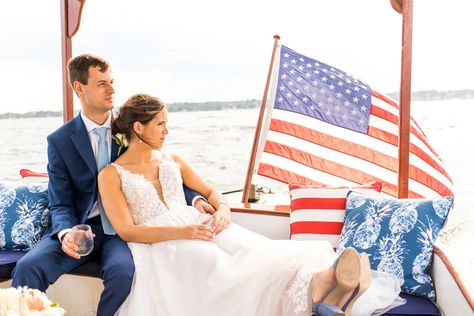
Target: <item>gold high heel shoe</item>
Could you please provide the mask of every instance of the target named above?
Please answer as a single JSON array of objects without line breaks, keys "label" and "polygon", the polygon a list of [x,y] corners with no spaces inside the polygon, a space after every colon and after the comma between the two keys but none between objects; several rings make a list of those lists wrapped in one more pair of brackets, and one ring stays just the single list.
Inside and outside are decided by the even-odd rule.
[{"label": "gold high heel shoe", "polygon": [[354,292],[345,304],[343,305],[342,309],[345,313],[345,315],[350,315],[352,309],[354,304],[361,295],[367,290],[371,283],[372,279],[370,265],[370,261],[366,253],[360,253],[360,278],[359,283]]}]

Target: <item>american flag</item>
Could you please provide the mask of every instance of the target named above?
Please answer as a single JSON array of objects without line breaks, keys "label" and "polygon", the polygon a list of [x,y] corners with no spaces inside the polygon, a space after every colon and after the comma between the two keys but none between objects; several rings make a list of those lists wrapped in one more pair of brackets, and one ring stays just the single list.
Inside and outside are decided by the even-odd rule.
[{"label": "american flag", "polygon": [[[373,90],[366,84],[341,70],[300,54],[284,46],[280,46],[276,61],[276,70],[273,75],[274,81],[261,139],[257,153],[256,168],[258,174],[286,183],[295,183],[319,185],[351,185],[367,183],[375,180],[383,183],[382,192],[392,196],[397,196],[398,144],[398,129],[399,107],[394,101]],[[411,117],[410,135],[409,198],[432,197],[453,195],[452,182],[439,157],[416,122]]]}]

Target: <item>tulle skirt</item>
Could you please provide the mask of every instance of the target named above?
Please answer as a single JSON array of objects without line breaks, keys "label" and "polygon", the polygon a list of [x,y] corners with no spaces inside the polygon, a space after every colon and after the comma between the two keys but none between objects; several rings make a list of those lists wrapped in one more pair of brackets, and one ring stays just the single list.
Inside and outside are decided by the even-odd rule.
[{"label": "tulle skirt", "polygon": [[[329,243],[320,241],[304,241],[272,240],[243,228],[236,224],[232,224],[211,241],[175,240],[151,244],[129,243],[135,264],[135,275],[130,295],[118,311],[116,315],[199,316],[248,316],[309,315],[311,311],[311,296],[309,286],[314,273],[331,265],[336,256]],[[384,274],[376,274],[371,286],[359,300],[353,310],[353,315],[368,315],[377,310],[395,306],[400,287],[396,279]],[[192,207],[181,206],[149,221],[148,225],[162,226],[181,225],[202,222],[204,216]]]}]

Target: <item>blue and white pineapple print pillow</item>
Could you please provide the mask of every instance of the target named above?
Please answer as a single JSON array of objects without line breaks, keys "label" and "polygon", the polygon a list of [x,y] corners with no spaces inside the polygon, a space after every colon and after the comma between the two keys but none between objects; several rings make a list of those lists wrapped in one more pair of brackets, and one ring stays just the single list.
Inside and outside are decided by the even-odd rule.
[{"label": "blue and white pineapple print pillow", "polygon": [[432,280],[428,273],[432,258],[433,245],[452,207],[453,197],[447,197],[436,199],[382,199],[378,200],[367,197],[351,190],[348,194],[343,228],[337,251],[341,251],[345,248],[351,246],[369,255],[372,269],[390,273],[400,279],[404,280],[402,287],[403,292],[435,299],[435,293]]},{"label": "blue and white pineapple print pillow", "polygon": [[0,183],[0,249],[11,250],[22,250],[26,251],[32,249],[39,241],[51,223],[48,205],[47,183],[41,183],[29,184],[26,186],[10,187]]}]

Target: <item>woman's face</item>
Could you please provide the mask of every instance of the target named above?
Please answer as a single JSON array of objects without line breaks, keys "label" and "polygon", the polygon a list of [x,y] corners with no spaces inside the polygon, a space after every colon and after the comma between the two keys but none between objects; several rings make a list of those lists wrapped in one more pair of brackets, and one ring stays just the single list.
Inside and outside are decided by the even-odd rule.
[{"label": "woman's face", "polygon": [[167,122],[167,109],[163,108],[160,112],[156,114],[154,118],[144,126],[143,132],[141,136],[145,140],[155,149],[161,149],[165,140],[166,133],[168,135]]}]

